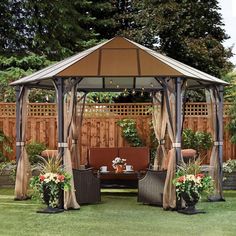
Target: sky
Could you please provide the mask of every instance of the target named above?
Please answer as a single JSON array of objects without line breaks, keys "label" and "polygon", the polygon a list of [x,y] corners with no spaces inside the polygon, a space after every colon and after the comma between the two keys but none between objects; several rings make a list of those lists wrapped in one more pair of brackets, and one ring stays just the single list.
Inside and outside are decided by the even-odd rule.
[{"label": "sky", "polygon": [[[225,29],[228,36],[232,37],[224,42],[224,46],[229,47],[233,45],[235,45],[233,49],[233,53],[236,54],[236,0],[218,0],[219,2],[219,6],[221,7],[221,11],[224,24],[225,24]],[[230,60],[235,66],[236,68],[236,55],[234,55]]]}]

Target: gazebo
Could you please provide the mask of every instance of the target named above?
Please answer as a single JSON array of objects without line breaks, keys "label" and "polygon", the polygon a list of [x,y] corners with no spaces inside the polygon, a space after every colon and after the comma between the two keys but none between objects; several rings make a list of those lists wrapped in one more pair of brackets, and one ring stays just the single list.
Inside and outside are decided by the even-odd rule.
[{"label": "gazebo", "polygon": [[[222,187],[223,123],[223,88],[227,83],[219,79],[152,50],[123,37],[116,37],[48,67],[12,83],[16,88],[16,108],[17,112],[16,145],[17,171],[15,193],[16,199],[25,199],[27,195],[27,187],[29,176],[29,163],[25,147],[25,138],[27,118],[27,105],[28,91],[32,88],[55,89],[57,96],[58,124],[58,150],[63,159],[66,171],[72,173],[71,159],[75,160],[75,167],[79,167],[79,156],[77,148],[77,142],[80,132],[83,110],[77,111],[77,102],[84,102],[87,93],[93,91],[101,92],[108,91],[143,91],[153,93],[154,110],[153,117],[154,130],[159,143],[157,154],[160,164],[167,156],[165,148],[165,133],[167,129],[172,147],[169,153],[169,160],[163,198],[163,209],[176,208],[176,199],[175,188],[172,183],[177,166],[182,162],[181,149],[181,139],[183,115],[183,96],[187,89],[205,88],[209,105],[209,113],[212,117],[212,122],[214,143],[210,160],[211,174],[215,180],[216,190],[214,200],[223,200]],[[72,190],[64,195],[64,208],[80,208],[75,198],[73,180],[72,181]],[[77,97],[78,92],[83,94],[78,101]],[[155,169],[157,161],[155,161]]]}]

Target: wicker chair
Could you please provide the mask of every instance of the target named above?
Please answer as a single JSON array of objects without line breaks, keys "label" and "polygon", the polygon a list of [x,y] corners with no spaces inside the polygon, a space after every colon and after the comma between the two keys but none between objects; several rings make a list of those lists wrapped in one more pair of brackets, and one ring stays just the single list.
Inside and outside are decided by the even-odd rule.
[{"label": "wicker chair", "polygon": [[146,174],[143,178],[139,180],[138,185],[138,202],[142,202],[145,204],[151,204],[155,205],[162,206],[163,202],[163,193],[166,176],[166,171],[162,171],[148,170]]},{"label": "wicker chair", "polygon": [[100,186],[100,180],[94,176],[92,168],[88,168],[90,169],[73,169],[73,172],[74,182],[76,193],[75,191],[77,202],[80,204],[91,204],[98,203],[101,201]]}]

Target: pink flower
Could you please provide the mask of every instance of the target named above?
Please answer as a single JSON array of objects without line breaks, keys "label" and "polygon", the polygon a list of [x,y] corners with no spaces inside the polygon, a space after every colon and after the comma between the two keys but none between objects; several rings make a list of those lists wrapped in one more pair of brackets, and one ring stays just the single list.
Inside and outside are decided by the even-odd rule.
[{"label": "pink flower", "polygon": [[183,183],[185,180],[185,176],[180,176],[177,180],[177,182],[179,182]]},{"label": "pink flower", "polygon": [[197,174],[196,177],[197,178],[204,178],[204,174],[200,173],[201,174]]},{"label": "pink flower", "polygon": [[58,175],[57,178],[60,182],[63,182],[65,178],[65,176],[63,175]]},{"label": "pink flower", "polygon": [[45,179],[45,176],[44,175],[40,175],[39,178],[42,183]]}]

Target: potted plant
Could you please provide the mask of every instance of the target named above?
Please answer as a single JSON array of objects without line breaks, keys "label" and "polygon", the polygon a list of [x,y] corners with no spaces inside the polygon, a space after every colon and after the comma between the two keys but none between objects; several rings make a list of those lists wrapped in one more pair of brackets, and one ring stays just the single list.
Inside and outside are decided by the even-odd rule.
[{"label": "potted plant", "polygon": [[124,168],[124,166],[126,163],[125,164],[126,159],[123,159],[119,157],[117,157],[112,161],[112,165],[115,170],[116,173],[122,173]]},{"label": "potted plant", "polygon": [[176,187],[177,198],[180,199],[178,200],[183,199],[185,202],[186,207],[185,208],[178,211],[178,212],[186,214],[190,214],[205,213],[202,211],[196,210],[195,206],[200,199],[202,194],[205,193],[210,194],[213,190],[213,182],[211,177],[201,173],[201,169],[198,161],[197,161],[193,163],[182,164],[184,165],[178,167],[178,169],[176,173],[176,177],[173,182],[173,183]]},{"label": "potted plant", "polygon": [[55,156],[57,157],[52,157],[47,159],[47,160],[42,157],[39,157],[41,161],[39,164],[40,174],[31,178],[30,182],[30,186],[31,186],[36,197],[40,197],[47,206],[47,208],[37,212],[42,213],[57,213],[63,211],[62,207],[63,201],[63,191],[67,191],[71,188],[70,184],[71,176],[63,170],[62,162],[60,156]]},{"label": "potted plant", "polygon": [[230,159],[223,163],[223,171],[224,175],[223,184],[223,189],[228,190],[236,190],[236,159]]}]

